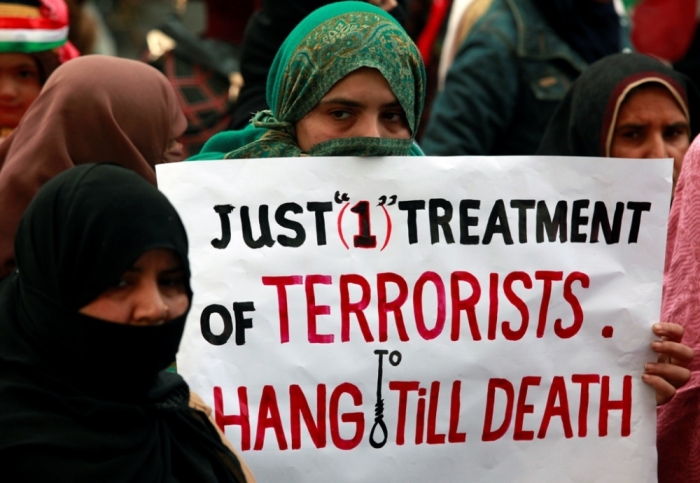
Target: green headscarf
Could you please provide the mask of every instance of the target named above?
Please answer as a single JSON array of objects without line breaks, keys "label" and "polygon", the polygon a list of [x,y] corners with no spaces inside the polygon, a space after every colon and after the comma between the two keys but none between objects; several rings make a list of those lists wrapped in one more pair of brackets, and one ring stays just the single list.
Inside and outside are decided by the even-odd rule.
[{"label": "green headscarf", "polygon": [[[419,51],[402,27],[388,14],[375,6],[362,2],[351,1],[335,3],[320,8],[309,15],[296,27],[282,45],[273,62],[267,81],[267,100],[270,110],[257,113],[248,128],[217,134],[204,147],[202,153],[192,159],[246,158],[316,156],[408,155],[421,153],[413,141],[422,112],[425,92],[425,71]],[[305,153],[298,147],[294,124],[310,112],[333,86],[347,75],[362,67],[376,68],[383,75],[404,110],[411,133],[411,139],[359,138],[339,138],[317,144]]]}]

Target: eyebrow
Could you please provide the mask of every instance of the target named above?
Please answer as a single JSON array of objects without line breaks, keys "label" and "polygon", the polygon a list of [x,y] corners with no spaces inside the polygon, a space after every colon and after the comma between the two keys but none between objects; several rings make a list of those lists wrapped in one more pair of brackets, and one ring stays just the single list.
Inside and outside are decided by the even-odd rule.
[{"label": "eyebrow", "polygon": [[[341,105],[349,107],[365,107],[365,104],[357,101],[342,97],[335,97],[327,99],[322,99],[319,103],[319,105]],[[402,107],[399,101],[395,100],[381,105],[381,108],[387,108]]]},{"label": "eyebrow", "polygon": [[[626,123],[616,128],[616,131],[622,129],[641,129],[645,128],[650,124],[646,123],[642,124],[636,123]],[[669,125],[666,127],[677,128],[682,127],[688,129],[690,128],[689,123],[684,121],[679,121],[681,122],[676,122]]]},{"label": "eyebrow", "polygon": [[[178,272],[184,272],[184,268],[180,265],[161,271],[160,274],[164,275],[168,275],[177,273]],[[126,270],[125,269],[125,273],[130,272],[137,273],[141,273],[144,271],[140,268],[136,267],[132,267]]]}]

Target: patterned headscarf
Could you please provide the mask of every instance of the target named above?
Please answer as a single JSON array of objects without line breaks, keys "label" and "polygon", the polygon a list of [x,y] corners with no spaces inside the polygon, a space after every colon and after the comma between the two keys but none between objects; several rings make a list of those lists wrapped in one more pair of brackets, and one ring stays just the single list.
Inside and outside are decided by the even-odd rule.
[{"label": "patterned headscarf", "polygon": [[[407,155],[412,151],[414,138],[423,107],[425,87],[425,71],[419,51],[402,27],[387,12],[363,2],[338,2],[318,9],[303,20],[292,32],[277,53],[268,77],[267,99],[270,110],[256,113],[252,125],[241,131],[221,133],[213,138],[204,151],[227,151],[226,158],[294,157],[305,155],[321,156],[336,155]],[[318,144],[305,153],[298,147],[294,124],[310,112],[337,82],[362,66],[377,69],[387,81],[405,113],[412,134],[410,139],[350,138],[335,139]]]}]

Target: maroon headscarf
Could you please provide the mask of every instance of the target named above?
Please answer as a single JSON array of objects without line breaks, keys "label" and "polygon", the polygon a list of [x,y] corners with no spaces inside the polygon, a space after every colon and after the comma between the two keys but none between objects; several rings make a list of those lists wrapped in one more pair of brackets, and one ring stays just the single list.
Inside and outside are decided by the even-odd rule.
[{"label": "maroon headscarf", "polygon": [[140,62],[104,56],[87,56],[72,60],[58,68],[51,76],[15,131],[0,146],[0,278],[7,276],[13,268],[13,242],[19,219],[35,194],[44,183],[59,173],[75,165],[99,162],[111,162],[130,168],[151,183],[156,184],[154,165],[179,159],[167,159],[166,152],[169,142],[182,134],[186,127],[186,122],[170,84],[164,76],[154,68]]}]

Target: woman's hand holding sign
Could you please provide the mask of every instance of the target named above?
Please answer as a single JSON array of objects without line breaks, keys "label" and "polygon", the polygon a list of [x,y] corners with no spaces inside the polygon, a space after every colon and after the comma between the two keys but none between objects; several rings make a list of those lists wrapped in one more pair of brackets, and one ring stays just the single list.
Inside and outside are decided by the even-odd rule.
[{"label": "woman's hand holding sign", "polygon": [[682,343],[684,330],[681,325],[673,323],[657,323],[652,327],[653,333],[661,339],[652,343],[652,350],[659,354],[657,363],[646,363],[645,372],[642,376],[643,381],[655,389],[657,405],[665,404],[673,398],[677,388],[681,387],[689,381],[691,373],[687,367],[693,358],[694,352],[692,348]]}]

